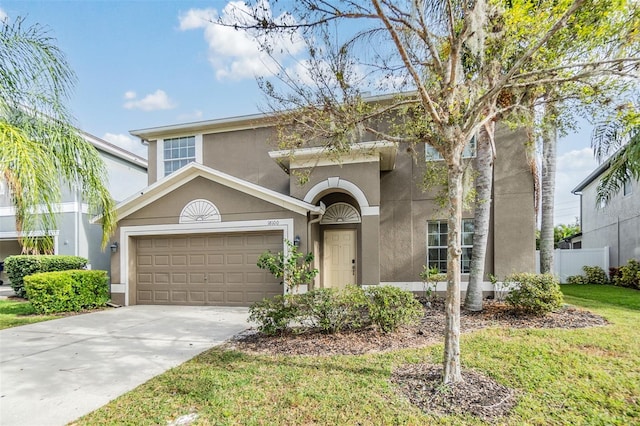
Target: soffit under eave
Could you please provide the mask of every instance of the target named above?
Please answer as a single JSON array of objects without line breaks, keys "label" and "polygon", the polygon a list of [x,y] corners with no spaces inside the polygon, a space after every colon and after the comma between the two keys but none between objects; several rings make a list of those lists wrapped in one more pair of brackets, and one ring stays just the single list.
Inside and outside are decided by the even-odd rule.
[{"label": "soffit under eave", "polygon": [[274,160],[287,172],[292,169],[317,166],[334,165],[341,165],[368,162],[379,162],[380,171],[390,171],[394,169],[395,165],[398,147],[396,143],[385,141],[376,141],[353,144],[349,152],[339,156],[322,147],[315,147],[298,149],[293,151],[289,150],[270,151],[269,156]]}]

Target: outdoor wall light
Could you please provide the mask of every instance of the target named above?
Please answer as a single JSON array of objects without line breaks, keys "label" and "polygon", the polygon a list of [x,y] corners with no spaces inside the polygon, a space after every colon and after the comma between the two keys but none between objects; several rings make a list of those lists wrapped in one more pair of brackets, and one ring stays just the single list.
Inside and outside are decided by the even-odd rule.
[{"label": "outdoor wall light", "polygon": [[299,235],[296,235],[293,242],[295,247],[300,247],[300,245],[301,239]]},{"label": "outdoor wall light", "polygon": [[112,253],[116,253],[118,250],[119,245],[117,241],[114,241],[110,246],[111,251]]}]

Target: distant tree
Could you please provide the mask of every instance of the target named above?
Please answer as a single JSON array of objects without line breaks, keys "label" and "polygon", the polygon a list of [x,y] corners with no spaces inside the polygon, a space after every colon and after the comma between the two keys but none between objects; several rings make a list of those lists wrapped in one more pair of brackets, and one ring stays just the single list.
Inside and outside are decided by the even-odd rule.
[{"label": "distant tree", "polygon": [[[71,116],[64,105],[75,78],[61,50],[57,47],[45,28],[37,24],[26,26],[23,18],[17,18],[12,22],[5,20],[0,23],[0,178],[5,181],[12,202],[15,208],[16,225],[24,252],[51,252],[51,239],[46,236],[56,227],[57,205],[61,199],[63,183],[80,192],[84,200],[95,213],[103,215],[103,228],[102,247],[106,246],[108,239],[115,227],[114,203],[106,186],[107,177],[105,167],[97,151],[91,144],[84,140],[73,125]],[[44,231],[44,238],[36,238],[36,230]]]},{"label": "distant tree", "polygon": [[[561,224],[554,227],[553,232],[553,248],[555,249],[559,248],[559,244],[565,239],[569,237],[573,236],[581,232],[580,224],[576,221],[576,223],[570,224]],[[540,232],[539,229],[536,233],[536,248],[539,249],[541,240]]]},{"label": "distant tree", "polygon": [[[460,361],[460,288],[461,224],[463,201],[463,177],[466,164],[462,159],[465,146],[480,129],[512,111],[528,108],[538,92],[569,82],[588,82],[595,75],[612,75],[635,67],[639,59],[622,56],[614,48],[591,52],[588,63],[576,60],[561,65],[543,60],[547,47],[556,44],[558,39],[569,40],[583,29],[569,25],[580,10],[597,21],[607,3],[594,0],[565,0],[544,2],[546,7],[534,8],[529,0],[511,0],[507,9],[502,2],[444,0],[435,2],[376,0],[365,2],[318,0],[300,0],[275,17],[267,1],[259,1],[251,8],[238,7],[235,21],[217,23],[252,32],[257,35],[272,32],[297,36],[299,31],[305,32],[309,55],[303,76],[282,66],[277,81],[260,81],[270,103],[269,107],[280,120],[279,144],[282,149],[296,149],[308,143],[322,144],[338,158],[366,133],[378,139],[413,145],[425,142],[437,150],[446,165],[448,210],[448,245],[444,372],[445,384],[462,381]],[[381,96],[374,102],[363,102],[362,89],[374,80],[377,91],[401,92],[394,96]],[[340,36],[336,28],[347,19],[357,31],[352,37]],[[392,118],[387,128],[373,124]],[[267,39],[263,48],[269,52],[274,48]],[[628,3],[615,6],[632,9]]]}]

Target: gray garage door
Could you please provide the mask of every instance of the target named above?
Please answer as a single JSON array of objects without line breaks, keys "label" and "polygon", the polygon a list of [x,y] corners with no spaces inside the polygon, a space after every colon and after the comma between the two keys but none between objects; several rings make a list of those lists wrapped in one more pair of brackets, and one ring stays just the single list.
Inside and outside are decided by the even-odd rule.
[{"label": "gray garage door", "polygon": [[269,272],[259,269],[256,265],[259,255],[266,250],[274,252],[282,251],[282,232],[248,232],[244,233],[223,233],[187,236],[165,236],[141,237],[136,239],[136,304],[206,305],[247,306],[256,301],[283,293],[283,287]]}]

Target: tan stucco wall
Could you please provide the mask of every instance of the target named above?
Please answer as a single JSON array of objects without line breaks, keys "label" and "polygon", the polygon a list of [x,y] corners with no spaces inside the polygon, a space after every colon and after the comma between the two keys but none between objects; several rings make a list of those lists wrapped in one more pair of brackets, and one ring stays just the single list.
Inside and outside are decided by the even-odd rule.
[{"label": "tan stucco wall", "polygon": [[274,160],[270,159],[268,152],[275,149],[273,145],[273,131],[269,128],[259,128],[248,130],[210,134],[204,134],[203,139],[203,163],[207,166],[245,180],[282,193],[287,195],[289,184],[289,177]]},{"label": "tan stucco wall", "polygon": [[158,180],[157,171],[157,141],[148,141],[148,167],[147,171],[148,177],[148,186]]},{"label": "tan stucco wall", "polygon": [[527,161],[526,148],[526,133],[522,130],[514,131],[498,126],[496,130],[496,142],[497,156],[494,167],[493,234],[495,274],[500,280],[513,272],[535,272],[535,223],[533,177]]},{"label": "tan stucco wall", "polygon": [[[318,183],[323,182],[332,177],[340,177],[340,179],[348,181],[359,187],[365,195],[370,206],[376,206],[380,205],[380,174],[378,161],[351,164],[320,166],[313,169],[308,180],[304,185],[300,185],[296,176],[292,173],[290,181],[290,195],[296,198],[304,199],[307,193]],[[317,199],[321,198],[323,193],[310,203],[316,203]],[[327,193],[335,191],[335,189],[330,189]]]}]

